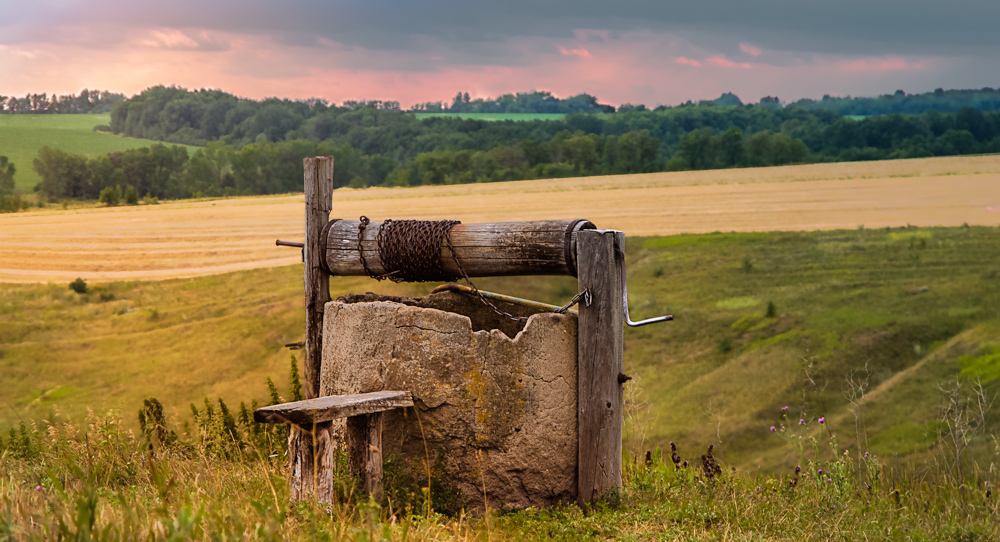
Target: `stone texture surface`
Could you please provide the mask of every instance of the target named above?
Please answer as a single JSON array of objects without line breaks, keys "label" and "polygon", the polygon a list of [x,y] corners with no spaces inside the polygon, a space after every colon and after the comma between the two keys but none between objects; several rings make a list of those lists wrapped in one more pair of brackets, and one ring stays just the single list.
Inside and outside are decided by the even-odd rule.
[{"label": "stone texture surface", "polygon": [[[383,432],[384,455],[401,457],[401,467],[416,479],[426,479],[427,459],[442,483],[460,491],[466,507],[482,509],[485,484],[489,508],[546,507],[576,499],[577,451],[576,316],[547,313],[533,315],[523,324],[500,317],[476,298],[448,292],[419,299],[354,296],[329,303],[326,308],[320,395],[328,395],[390,390],[411,391],[416,407],[386,414]],[[521,306],[503,305],[501,310],[525,312]]]}]

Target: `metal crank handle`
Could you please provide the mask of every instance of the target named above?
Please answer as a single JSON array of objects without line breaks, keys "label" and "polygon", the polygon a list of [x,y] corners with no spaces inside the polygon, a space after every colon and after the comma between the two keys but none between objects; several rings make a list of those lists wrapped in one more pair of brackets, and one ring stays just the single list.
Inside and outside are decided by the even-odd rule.
[{"label": "metal crank handle", "polygon": [[623,295],[623,303],[624,319],[626,324],[631,327],[637,327],[655,323],[673,320],[673,315],[669,315],[651,318],[635,322],[630,319],[628,304],[626,273],[624,257],[624,253],[621,247],[616,246],[615,249],[620,262],[621,276],[621,280]]}]

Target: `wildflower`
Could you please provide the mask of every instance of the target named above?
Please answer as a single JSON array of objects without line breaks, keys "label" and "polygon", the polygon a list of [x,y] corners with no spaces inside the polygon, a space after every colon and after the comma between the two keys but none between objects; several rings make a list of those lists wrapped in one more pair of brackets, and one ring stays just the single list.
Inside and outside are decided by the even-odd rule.
[{"label": "wildflower", "polygon": [[789,406],[783,406],[781,410],[784,411],[785,411],[789,410]]},{"label": "wildflower", "polygon": [[869,455],[869,452],[866,451],[863,458],[868,459]]},{"label": "wildflower", "polygon": [[805,424],[805,420],[804,419],[800,419],[799,422],[799,424]]},{"label": "wildflower", "polygon": [[773,426],[770,426],[770,431],[772,431],[772,432],[776,430],[775,426],[771,425]]},{"label": "wildflower", "polygon": [[818,420],[819,423],[821,424],[825,423],[825,417],[820,417]]},{"label": "wildflower", "polygon": [[36,485],[35,491],[41,491],[43,489],[41,485]]},{"label": "wildflower", "polygon": [[828,483],[832,482],[832,479],[828,478],[827,477],[827,481]]},{"label": "wildflower", "polygon": [[823,471],[824,470],[820,469],[818,470],[818,474],[822,475]]}]

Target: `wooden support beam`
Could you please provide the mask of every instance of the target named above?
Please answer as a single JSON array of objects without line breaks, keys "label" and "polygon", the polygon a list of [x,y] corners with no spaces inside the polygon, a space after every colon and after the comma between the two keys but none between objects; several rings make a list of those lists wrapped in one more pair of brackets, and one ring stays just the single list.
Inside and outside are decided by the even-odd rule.
[{"label": "wooden support beam", "polygon": [[351,471],[359,475],[362,488],[377,500],[381,498],[382,490],[382,430],[383,412],[375,412],[370,414],[348,417],[346,430],[347,436],[348,461]]},{"label": "wooden support beam", "polygon": [[579,306],[578,333],[578,502],[583,507],[603,498],[613,497],[620,490],[622,482],[622,464],[623,387],[618,378],[623,371],[624,308],[620,269],[621,264],[615,256],[615,245],[624,246],[624,233],[612,230],[586,230],[579,232],[577,239],[578,291],[590,290],[592,300],[589,306],[583,301]]},{"label": "wooden support beam", "polygon": [[[306,157],[303,162],[304,168],[305,213],[304,280],[306,318],[305,349],[303,364],[305,398],[310,399],[318,397],[322,352],[323,313],[329,298],[329,274],[322,269],[320,262],[321,255],[320,240],[322,230],[328,221],[332,205],[334,157]],[[330,422],[314,424],[307,428],[294,425],[290,426],[289,445],[290,496],[292,500],[305,499],[310,495],[322,502],[332,502],[334,493],[332,474],[334,470],[333,444],[330,432]]]},{"label": "wooden support beam", "polygon": [[308,427],[315,423],[320,423],[336,419],[375,413],[397,408],[412,407],[413,403],[409,392],[401,391],[381,391],[348,395],[334,395],[258,408],[254,413],[254,420],[259,423],[288,423]]}]

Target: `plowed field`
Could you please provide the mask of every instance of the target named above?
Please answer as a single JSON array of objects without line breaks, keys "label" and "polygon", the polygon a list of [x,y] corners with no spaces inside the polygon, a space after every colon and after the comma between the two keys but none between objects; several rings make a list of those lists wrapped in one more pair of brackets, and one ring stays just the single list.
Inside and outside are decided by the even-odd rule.
[{"label": "plowed field", "polygon": [[[1000,155],[668,173],[412,188],[341,189],[334,192],[333,217],[449,219],[477,222],[586,217],[600,227],[620,229],[633,236],[729,231],[805,230],[918,225],[1000,225]],[[57,210],[0,215],[0,282],[63,282],[81,276],[89,281],[150,280],[210,274],[242,269],[289,264],[299,261],[299,250],[274,246],[274,239],[302,240],[303,196],[291,195],[129,207]]]}]

